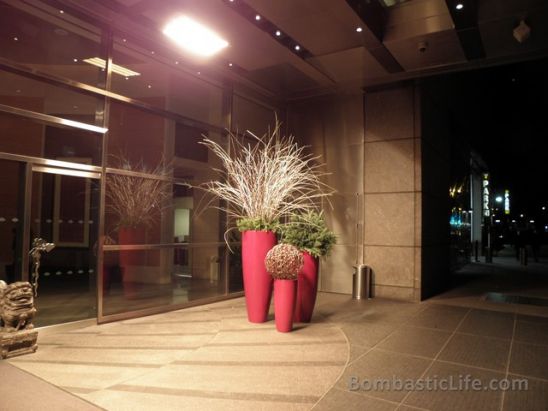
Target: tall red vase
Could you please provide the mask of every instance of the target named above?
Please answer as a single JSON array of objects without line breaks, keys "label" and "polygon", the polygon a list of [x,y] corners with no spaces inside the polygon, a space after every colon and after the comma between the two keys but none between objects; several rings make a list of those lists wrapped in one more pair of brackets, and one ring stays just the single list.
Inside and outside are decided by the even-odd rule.
[{"label": "tall red vase", "polygon": [[275,233],[268,231],[254,231],[251,230],[242,232],[242,264],[244,288],[248,318],[251,323],[261,323],[266,321],[271,300],[273,283],[272,278],[267,272],[264,261],[268,251],[275,246],[277,241]]},{"label": "tall red vase", "polygon": [[311,256],[308,252],[303,252],[303,257],[304,263],[302,268],[298,275],[297,296],[295,307],[294,318],[295,322],[310,322],[313,312],[315,304],[317,292],[318,282],[319,258]]},{"label": "tall red vase", "polygon": [[293,328],[293,315],[295,307],[297,292],[297,280],[292,280],[276,279],[274,282],[274,299],[275,319],[276,329],[280,332],[290,332]]},{"label": "tall red vase", "polygon": [[[119,250],[119,265],[121,269],[124,293],[124,297],[128,299],[134,299],[139,297],[139,290],[140,280],[137,274],[138,267],[144,265],[145,261],[145,253],[142,251]],[[141,244],[145,242],[146,230],[142,227],[120,227],[118,233],[118,242],[123,245],[130,244]]]}]

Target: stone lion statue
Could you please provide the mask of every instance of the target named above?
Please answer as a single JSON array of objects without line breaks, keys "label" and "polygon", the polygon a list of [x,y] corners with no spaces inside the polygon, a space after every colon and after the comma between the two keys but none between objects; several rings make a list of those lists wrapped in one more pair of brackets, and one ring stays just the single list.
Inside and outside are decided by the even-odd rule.
[{"label": "stone lion statue", "polygon": [[1,331],[13,332],[23,330],[29,330],[34,328],[32,321],[36,313],[34,306],[33,290],[31,284],[27,282],[17,282],[7,285],[4,281],[0,281],[0,323]]}]

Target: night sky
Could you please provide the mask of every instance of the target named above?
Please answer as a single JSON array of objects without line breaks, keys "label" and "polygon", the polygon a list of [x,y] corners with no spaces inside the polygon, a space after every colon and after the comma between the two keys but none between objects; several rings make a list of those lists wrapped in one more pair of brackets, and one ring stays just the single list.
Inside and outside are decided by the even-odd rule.
[{"label": "night sky", "polygon": [[536,214],[543,204],[548,205],[548,59],[465,72],[451,75],[457,91],[454,101],[453,115],[461,134],[468,138],[472,147],[476,149],[487,164],[491,175],[492,187],[499,190],[509,189],[512,201],[513,213]]}]

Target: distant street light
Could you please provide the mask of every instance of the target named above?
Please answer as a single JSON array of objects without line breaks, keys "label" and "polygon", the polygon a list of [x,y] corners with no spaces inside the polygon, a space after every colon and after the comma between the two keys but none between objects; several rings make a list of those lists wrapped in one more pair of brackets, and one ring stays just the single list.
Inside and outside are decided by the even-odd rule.
[{"label": "distant street light", "polygon": [[498,203],[502,203],[503,201],[503,197],[501,196],[497,196],[495,199],[496,202]]}]

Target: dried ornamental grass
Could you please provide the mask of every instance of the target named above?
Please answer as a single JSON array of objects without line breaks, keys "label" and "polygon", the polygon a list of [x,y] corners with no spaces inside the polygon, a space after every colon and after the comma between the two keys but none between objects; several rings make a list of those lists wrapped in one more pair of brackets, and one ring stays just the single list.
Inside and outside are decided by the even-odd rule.
[{"label": "dried ornamental grass", "polygon": [[280,244],[273,247],[267,254],[265,261],[265,265],[267,270],[274,279],[278,279],[295,280],[304,263],[304,260],[301,252],[294,246],[287,244]]},{"label": "dried ornamental grass", "polygon": [[231,132],[228,136],[228,148],[225,148],[215,141],[205,138],[203,142],[222,162],[225,170],[217,170],[222,176],[222,180],[207,182],[201,187],[225,201],[228,205],[221,208],[231,216],[239,220],[252,220],[266,226],[273,225],[296,212],[314,210],[321,199],[332,194],[333,190],[321,181],[321,177],[327,174],[320,171],[323,164],[316,163],[318,158],[305,153],[305,147],[299,147],[292,136],[282,137],[280,131],[281,124],[277,120],[274,130],[266,134],[261,138],[250,133],[255,140],[254,144],[246,144]]},{"label": "dried ornamental grass", "polygon": [[[115,156],[119,168],[126,171],[137,172],[144,176],[133,176],[121,174],[107,174],[106,206],[107,210],[118,218],[117,228],[123,227],[152,226],[157,220],[158,214],[163,208],[165,203],[171,196],[171,184],[165,180],[171,175],[171,169],[162,161],[155,168],[147,167],[142,164],[133,164],[124,156]],[[151,175],[157,178],[145,177]]]}]

